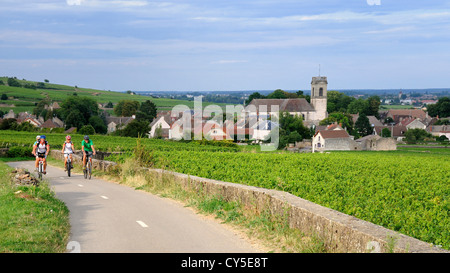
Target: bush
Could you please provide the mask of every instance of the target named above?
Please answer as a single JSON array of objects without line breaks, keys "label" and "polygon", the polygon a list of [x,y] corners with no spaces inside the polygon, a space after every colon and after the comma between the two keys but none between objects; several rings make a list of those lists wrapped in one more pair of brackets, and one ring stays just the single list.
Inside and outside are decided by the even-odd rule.
[{"label": "bush", "polygon": [[8,158],[17,158],[22,157],[20,158],[29,157],[33,157],[32,152],[32,148],[30,147],[14,146],[16,147],[11,147],[6,154]]},{"label": "bush", "polygon": [[91,125],[84,125],[78,132],[78,134],[85,135],[91,135],[95,134],[95,130],[93,126]]},{"label": "bush", "polygon": [[423,141],[427,139],[432,137],[432,135],[425,130],[423,129],[409,129],[406,133],[405,135],[406,141],[409,144],[414,144],[417,142]]}]

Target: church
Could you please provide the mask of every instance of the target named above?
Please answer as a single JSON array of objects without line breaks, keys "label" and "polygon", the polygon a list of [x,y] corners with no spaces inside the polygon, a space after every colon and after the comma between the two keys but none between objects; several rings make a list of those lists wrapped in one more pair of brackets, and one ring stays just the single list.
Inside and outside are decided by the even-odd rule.
[{"label": "church", "polygon": [[258,116],[267,115],[268,118],[270,114],[276,114],[270,112],[273,106],[278,106],[279,112],[289,112],[290,115],[302,116],[305,126],[318,125],[320,121],[328,117],[327,108],[327,77],[321,76],[318,77],[313,77],[311,83],[311,95],[310,104],[305,98],[285,99],[253,99],[247,107],[249,109],[248,113],[252,113],[255,108]]}]

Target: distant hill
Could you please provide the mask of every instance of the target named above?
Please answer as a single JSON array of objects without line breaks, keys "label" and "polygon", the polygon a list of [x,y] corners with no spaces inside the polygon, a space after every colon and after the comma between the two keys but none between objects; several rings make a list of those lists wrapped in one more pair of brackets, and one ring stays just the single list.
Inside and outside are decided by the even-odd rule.
[{"label": "distant hill", "polygon": [[[135,100],[140,102],[150,100],[156,104],[158,111],[171,109],[176,105],[183,104],[193,109],[193,102],[183,100],[179,100],[167,98],[154,98],[147,96],[136,94],[127,94],[126,92],[106,91],[52,83],[48,82],[39,82],[13,78],[15,80],[10,80],[11,86],[8,83],[8,77],[0,77],[0,96],[4,95],[8,98],[5,100],[0,100],[0,110],[5,112],[13,109],[15,113],[23,112],[27,111],[32,112],[37,103],[47,97],[52,101],[60,103],[68,97],[73,95],[89,97],[95,99],[98,103],[105,104],[109,102],[115,104],[124,99]],[[206,102],[204,106],[208,104]]]}]

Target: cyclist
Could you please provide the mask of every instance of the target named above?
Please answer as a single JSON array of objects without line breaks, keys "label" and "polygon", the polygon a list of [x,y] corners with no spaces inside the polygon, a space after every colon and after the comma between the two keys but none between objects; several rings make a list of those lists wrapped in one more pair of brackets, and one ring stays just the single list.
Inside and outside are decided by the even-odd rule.
[{"label": "cyclist", "polygon": [[95,148],[93,142],[88,138],[90,137],[86,135],[85,134],[84,139],[81,144],[82,148],[83,156],[83,170],[87,169],[86,168],[86,157],[89,156],[89,158],[92,154],[95,155],[96,153]]},{"label": "cyclist", "polygon": [[43,174],[46,174],[46,170],[47,164],[46,159],[48,154],[50,150],[50,147],[46,139],[46,135],[41,135],[39,141],[33,146],[33,150],[32,152],[35,157],[36,155],[36,164],[35,162],[36,171],[38,171],[39,162],[40,158],[42,158],[44,165],[44,169]]},{"label": "cyclist", "polygon": [[70,160],[73,161],[72,154],[74,154],[75,150],[74,146],[71,140],[71,136],[69,135],[66,136],[66,141],[63,143],[62,152],[64,155],[64,161],[65,171],[67,171],[67,158],[70,157]]},{"label": "cyclist", "polygon": [[39,135],[36,136],[36,141],[34,142],[33,147],[38,144],[41,136]]}]

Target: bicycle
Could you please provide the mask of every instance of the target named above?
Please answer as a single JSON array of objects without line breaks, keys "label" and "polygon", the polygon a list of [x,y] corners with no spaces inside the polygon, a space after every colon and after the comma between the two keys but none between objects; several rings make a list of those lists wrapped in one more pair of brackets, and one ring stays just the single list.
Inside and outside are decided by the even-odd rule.
[{"label": "bicycle", "polygon": [[85,179],[89,178],[90,179],[91,179],[92,173],[92,157],[91,159],[92,154],[90,152],[86,152],[86,165],[84,171],[83,169]]},{"label": "bicycle", "polygon": [[72,164],[71,161],[70,154],[67,154],[66,170],[67,170],[68,177],[72,176],[71,175]]},{"label": "bicycle", "polygon": [[42,180],[42,176],[44,172],[44,167],[43,158],[39,158],[38,176],[39,179]]}]

